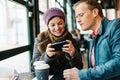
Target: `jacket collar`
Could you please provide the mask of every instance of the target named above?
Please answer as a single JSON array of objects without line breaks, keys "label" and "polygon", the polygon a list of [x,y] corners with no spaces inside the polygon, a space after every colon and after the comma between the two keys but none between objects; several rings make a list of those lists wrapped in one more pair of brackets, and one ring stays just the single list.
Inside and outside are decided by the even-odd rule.
[{"label": "jacket collar", "polygon": [[92,33],[92,36],[95,37],[98,35],[100,28],[100,26],[98,26],[96,30]]},{"label": "jacket collar", "polygon": [[102,35],[102,34],[104,31],[105,26],[106,26],[109,21],[106,17],[103,17],[102,21],[101,22],[100,29],[98,34],[101,35]]}]

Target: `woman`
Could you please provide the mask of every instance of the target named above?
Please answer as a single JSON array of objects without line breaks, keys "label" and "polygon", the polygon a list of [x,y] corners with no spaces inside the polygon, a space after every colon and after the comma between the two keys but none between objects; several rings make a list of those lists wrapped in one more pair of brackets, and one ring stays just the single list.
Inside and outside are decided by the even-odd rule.
[{"label": "woman", "polygon": [[[67,27],[65,25],[65,16],[63,12],[58,8],[54,8],[56,7],[52,8],[51,8],[47,10],[44,14],[43,19],[44,20],[46,25],[48,26],[48,30],[43,32],[37,35],[39,36],[35,39],[35,41],[33,55],[33,62],[41,60],[43,60],[48,64],[50,65],[50,75],[54,75],[53,76],[51,80],[64,80],[63,76],[62,73],[63,75],[63,70],[66,69],[73,68],[71,67],[76,67],[80,69],[83,67],[82,59],[80,54],[79,51],[79,47],[78,49],[75,45],[75,42],[72,37],[70,33],[68,31]],[[63,41],[65,40],[69,43],[64,45],[63,44],[62,50],[58,51],[55,51],[55,49],[51,47],[51,44],[56,42]]]}]

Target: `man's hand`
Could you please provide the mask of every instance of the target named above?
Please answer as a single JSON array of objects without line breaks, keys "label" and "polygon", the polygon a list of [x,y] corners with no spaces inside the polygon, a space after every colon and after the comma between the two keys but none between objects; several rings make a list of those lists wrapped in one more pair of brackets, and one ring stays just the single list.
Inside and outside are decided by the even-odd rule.
[{"label": "man's hand", "polygon": [[75,68],[63,70],[65,71],[63,73],[65,80],[80,80],[79,76],[78,75],[78,69],[74,67]]}]

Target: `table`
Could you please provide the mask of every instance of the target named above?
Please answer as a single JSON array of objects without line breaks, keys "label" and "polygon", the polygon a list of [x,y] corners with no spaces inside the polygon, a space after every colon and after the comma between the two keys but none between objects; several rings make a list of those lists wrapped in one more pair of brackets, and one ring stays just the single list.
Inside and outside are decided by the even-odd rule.
[{"label": "table", "polygon": [[[35,73],[33,72],[26,72],[24,73],[19,73],[18,76],[18,80],[33,80],[31,79],[35,78]],[[49,79],[51,79],[52,75],[51,76],[50,74]]]},{"label": "table", "polygon": [[18,80],[32,80],[35,76],[36,75],[32,72],[27,72],[23,73],[19,73],[18,76]]}]

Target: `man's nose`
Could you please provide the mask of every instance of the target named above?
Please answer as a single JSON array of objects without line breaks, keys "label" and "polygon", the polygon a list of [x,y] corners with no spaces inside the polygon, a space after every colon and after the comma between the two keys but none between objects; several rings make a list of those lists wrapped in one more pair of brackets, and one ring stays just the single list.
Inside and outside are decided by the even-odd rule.
[{"label": "man's nose", "polygon": [[79,16],[77,19],[78,24],[79,23],[81,22],[81,18]]}]

